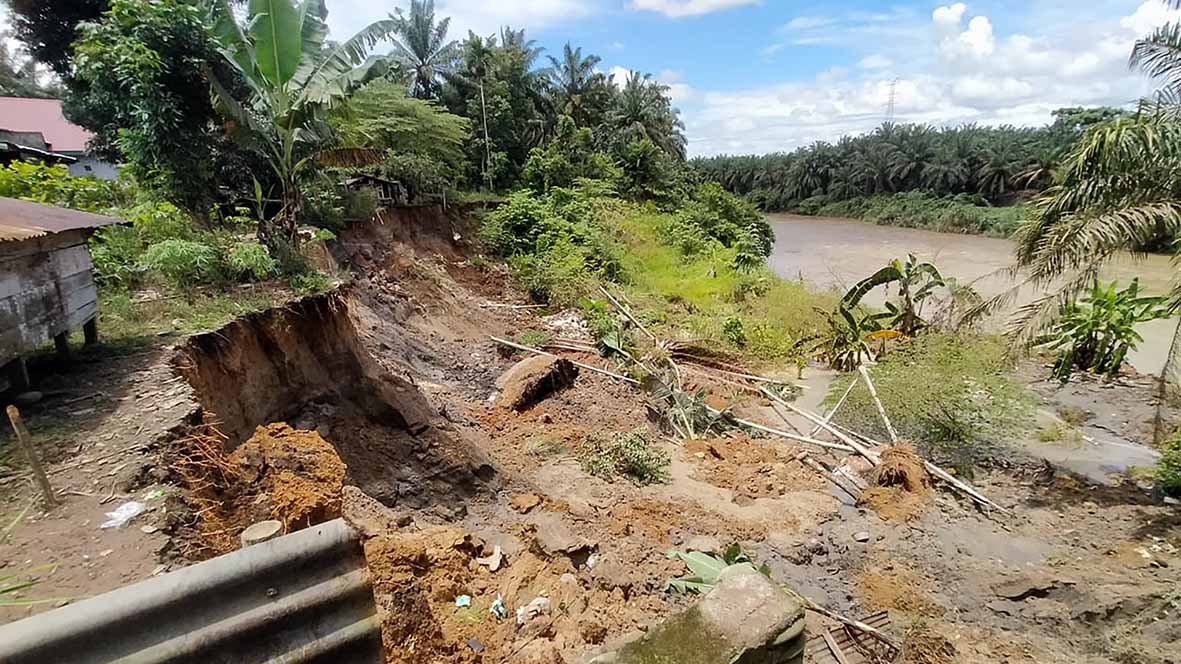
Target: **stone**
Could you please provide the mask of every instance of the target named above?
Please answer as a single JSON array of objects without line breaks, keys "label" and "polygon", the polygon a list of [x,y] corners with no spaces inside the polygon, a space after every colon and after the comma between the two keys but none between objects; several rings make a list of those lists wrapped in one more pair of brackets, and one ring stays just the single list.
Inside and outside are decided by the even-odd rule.
[{"label": "stone", "polygon": [[496,401],[498,405],[517,411],[523,411],[547,398],[552,394],[573,384],[578,375],[578,368],[567,359],[548,356],[535,356],[522,361],[512,367],[497,379],[496,386],[501,391]]},{"label": "stone", "polygon": [[684,546],[685,552],[719,553],[723,550],[720,541],[712,537],[702,535],[698,535],[690,539]]},{"label": "stone", "polygon": [[749,564],[731,566],[723,571],[715,588],[695,606],[669,619],[642,636],[591,660],[589,664],[638,664],[652,662],[676,662],[680,664],[802,664],[804,655],[805,625],[804,609],[799,603]]},{"label": "stone", "polygon": [[28,391],[16,395],[13,399],[13,404],[19,407],[25,407],[34,405],[41,401],[44,397],[43,393],[38,391]]},{"label": "stone", "polygon": [[271,540],[281,535],[283,531],[283,526],[282,522],[275,520],[269,520],[256,523],[248,527],[241,533],[240,538],[241,544],[243,548]]},{"label": "stone", "polygon": [[561,519],[551,515],[545,515],[540,518],[536,518],[534,522],[536,528],[535,540],[541,552],[551,557],[561,554],[573,554],[591,548],[589,543],[574,533]]},{"label": "stone", "polygon": [[1043,597],[1057,585],[1056,581],[1050,578],[1039,575],[1028,574],[993,584],[992,589],[997,596],[1014,601],[1020,601],[1030,597]]},{"label": "stone", "polygon": [[868,542],[870,538],[870,534],[865,531],[859,531],[853,535],[853,539],[857,542]]},{"label": "stone", "polygon": [[590,576],[598,586],[606,590],[612,590],[618,588],[626,590],[632,587],[636,582],[630,568],[615,558],[607,558],[597,562],[590,570]]},{"label": "stone", "polygon": [[526,514],[542,504],[543,498],[539,494],[530,492],[530,493],[517,494],[513,496],[510,502],[512,509],[522,514]]}]

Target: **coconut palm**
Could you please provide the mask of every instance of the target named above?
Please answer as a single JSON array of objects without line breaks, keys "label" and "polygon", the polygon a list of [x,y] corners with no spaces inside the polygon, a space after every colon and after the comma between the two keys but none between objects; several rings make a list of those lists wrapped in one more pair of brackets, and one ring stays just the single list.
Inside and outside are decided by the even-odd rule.
[{"label": "coconut palm", "polygon": [[437,95],[439,82],[444,75],[453,71],[459,52],[458,42],[447,40],[450,18],[444,18],[436,22],[434,0],[411,0],[409,11],[404,13],[400,7],[391,18],[394,22],[394,35],[393,39],[394,53],[401,64],[411,72],[410,91],[414,96],[424,99],[434,99]]},{"label": "coconut palm", "polygon": [[[303,212],[303,199],[299,185],[300,179],[316,158],[326,158],[333,139],[327,112],[347,99],[353,91],[387,72],[389,61],[386,57],[368,55],[370,48],[393,32],[394,20],[377,21],[341,43],[327,43],[327,9],[323,0],[304,0],[297,5],[290,0],[251,0],[245,26],[236,21],[227,0],[216,0],[211,7],[215,35],[226,62],[236,75],[236,81],[221,81],[211,75],[211,84],[220,110],[232,121],[235,137],[264,157],[274,172],[281,189],[281,209],[274,221],[260,220],[259,238],[273,247],[277,238],[275,225],[289,243],[297,242],[296,229]],[[244,100],[230,92],[241,86],[248,92]],[[349,153],[341,152],[336,157],[347,158]]]},{"label": "coconut palm", "polygon": [[483,177],[488,189],[492,188],[491,173],[491,141],[489,131],[487,105],[485,90],[485,82],[494,64],[494,51],[496,47],[496,37],[482,38],[470,31],[469,36],[462,46],[462,56],[464,73],[476,84],[480,94],[480,103],[484,143],[484,162],[482,166]]}]

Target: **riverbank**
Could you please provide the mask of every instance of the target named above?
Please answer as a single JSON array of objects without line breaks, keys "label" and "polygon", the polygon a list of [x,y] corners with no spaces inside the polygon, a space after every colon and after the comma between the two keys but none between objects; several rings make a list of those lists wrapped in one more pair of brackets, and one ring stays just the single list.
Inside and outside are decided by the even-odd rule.
[{"label": "riverbank", "polygon": [[991,205],[981,197],[964,195],[954,196],[942,196],[916,191],[859,197],[826,203],[823,198],[809,199],[784,212],[806,216],[855,219],[880,225],[928,230],[938,232],[979,235],[1002,238],[1011,237],[1027,214],[1027,207],[1017,199],[1010,205]]}]

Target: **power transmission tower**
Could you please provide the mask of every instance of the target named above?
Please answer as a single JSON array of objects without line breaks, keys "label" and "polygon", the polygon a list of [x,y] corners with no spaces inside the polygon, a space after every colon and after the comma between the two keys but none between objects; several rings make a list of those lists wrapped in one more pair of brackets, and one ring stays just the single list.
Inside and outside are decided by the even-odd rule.
[{"label": "power transmission tower", "polygon": [[896,110],[897,86],[899,82],[898,78],[891,80],[889,97],[885,122],[888,124],[892,124],[895,122]]}]

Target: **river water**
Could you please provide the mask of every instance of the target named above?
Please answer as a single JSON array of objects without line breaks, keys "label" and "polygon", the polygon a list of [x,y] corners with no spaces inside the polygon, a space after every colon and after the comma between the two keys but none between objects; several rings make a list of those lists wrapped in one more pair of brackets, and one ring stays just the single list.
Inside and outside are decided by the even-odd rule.
[{"label": "river water", "polygon": [[[778,238],[769,264],[781,277],[793,279],[801,278],[812,285],[841,291],[884,266],[888,261],[914,253],[919,259],[932,261],[944,274],[970,284],[985,298],[995,295],[1012,285],[1013,281],[997,272],[1012,264],[1014,245],[1008,240],[877,225],[859,221],[788,215],[771,215],[769,219]],[[1122,286],[1139,276],[1143,294],[1167,294],[1176,271],[1169,258],[1164,256],[1134,257],[1128,253],[1112,264],[1102,276],[1106,281],[1118,280]],[[1164,365],[1176,321],[1153,321],[1138,328],[1145,340],[1128,358],[1140,372],[1158,373]],[[1029,302],[1037,293],[1023,291],[1018,302]],[[989,324],[1000,325],[995,319]]]}]

